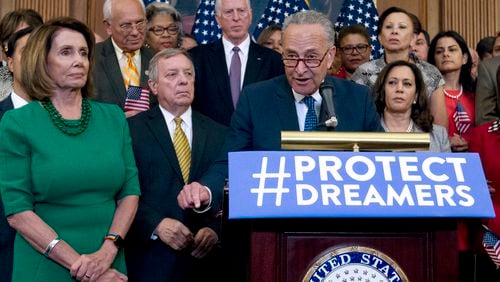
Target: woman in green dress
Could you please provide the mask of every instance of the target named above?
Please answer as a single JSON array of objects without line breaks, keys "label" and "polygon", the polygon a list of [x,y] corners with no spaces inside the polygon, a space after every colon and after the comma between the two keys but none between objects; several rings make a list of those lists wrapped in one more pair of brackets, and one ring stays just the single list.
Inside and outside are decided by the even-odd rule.
[{"label": "woman in green dress", "polygon": [[24,88],[34,101],[22,108],[7,112],[0,123],[0,189],[8,222],[17,232],[14,247],[13,281],[121,281],[127,279],[121,243],[128,230],[137,210],[139,186],[129,133],[124,113],[116,106],[89,101],[93,88],[89,74],[92,68],[94,45],[94,36],[83,23],[71,18],[59,18],[48,22],[33,32],[23,52],[22,64],[23,68],[22,81]]}]

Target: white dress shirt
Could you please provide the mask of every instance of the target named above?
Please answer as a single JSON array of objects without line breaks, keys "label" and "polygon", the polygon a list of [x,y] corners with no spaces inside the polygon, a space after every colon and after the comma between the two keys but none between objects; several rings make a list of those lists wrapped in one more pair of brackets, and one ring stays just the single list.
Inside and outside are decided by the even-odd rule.
[{"label": "white dress shirt", "polygon": [[25,100],[15,93],[14,90],[12,90],[11,95],[11,99],[13,104],[13,108],[16,109],[17,109],[28,104],[28,101]]},{"label": "white dress shirt", "polygon": [[[296,113],[297,111],[298,120],[300,131],[304,131],[305,120],[308,109],[307,105],[302,101],[305,96],[296,92],[292,89],[293,94],[295,99]],[[315,109],[316,115],[318,118],[318,124],[319,122],[319,115],[321,107],[322,100],[322,96],[319,94],[319,90],[315,90],[317,91],[311,95],[315,101]]]},{"label": "white dress shirt", "polygon": [[[192,128],[192,110],[190,106],[180,117],[182,120],[181,127],[184,132],[189,143],[190,148],[192,149],[192,135],[193,137]],[[167,126],[169,131],[170,137],[172,141],[173,144],[174,141],[174,134],[176,126],[175,117],[177,117],[173,115],[165,109],[160,105],[160,109],[162,113]]]},{"label": "white dress shirt", "polygon": [[[125,77],[125,71],[127,67],[128,63],[128,59],[123,50],[116,44],[112,38],[111,39],[115,52],[115,54],[119,63],[120,68],[122,75],[122,77]],[[139,73],[139,78],[140,80],[141,70],[141,54],[140,49],[139,49],[135,51],[133,59],[136,67]]]}]

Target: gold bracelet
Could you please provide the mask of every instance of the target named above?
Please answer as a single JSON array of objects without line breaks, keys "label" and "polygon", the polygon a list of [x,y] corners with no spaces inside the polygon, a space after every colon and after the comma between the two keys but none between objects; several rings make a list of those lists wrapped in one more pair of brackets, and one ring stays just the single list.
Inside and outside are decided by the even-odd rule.
[{"label": "gold bracelet", "polygon": [[56,238],[57,239],[52,240],[47,246],[44,252],[44,256],[49,257],[50,254],[53,249],[61,240],[60,240]]}]

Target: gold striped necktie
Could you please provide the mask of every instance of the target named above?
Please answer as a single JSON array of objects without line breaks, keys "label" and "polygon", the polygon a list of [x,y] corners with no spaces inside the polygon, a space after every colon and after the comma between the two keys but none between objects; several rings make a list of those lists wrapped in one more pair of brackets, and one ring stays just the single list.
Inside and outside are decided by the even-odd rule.
[{"label": "gold striped necktie", "polygon": [[176,126],[174,133],[174,146],[179,164],[181,169],[182,175],[185,183],[188,183],[190,166],[191,158],[191,150],[186,136],[184,132],[181,127],[182,120],[179,116],[174,118]]},{"label": "gold striped necktie", "polygon": [[134,61],[134,56],[135,52],[124,52],[124,53],[127,58],[127,65],[125,69],[125,79],[124,77],[125,88],[128,89],[128,86],[132,85],[135,86],[139,86],[140,82],[140,75]]}]

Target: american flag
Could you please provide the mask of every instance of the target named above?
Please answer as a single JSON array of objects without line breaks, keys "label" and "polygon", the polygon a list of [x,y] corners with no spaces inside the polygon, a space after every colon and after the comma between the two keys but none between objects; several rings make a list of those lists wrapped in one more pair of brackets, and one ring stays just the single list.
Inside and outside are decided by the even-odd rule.
[{"label": "american flag", "polygon": [[149,97],[150,93],[148,89],[136,86],[129,86],[127,90],[127,93],[124,107],[124,111],[128,111],[132,110],[139,111],[144,111],[149,109]]},{"label": "american flag", "polygon": [[254,38],[257,39],[262,31],[269,25],[282,25],[285,18],[290,15],[300,11],[309,10],[308,6],[304,0],[269,0],[267,7],[262,15],[255,28],[253,35]]},{"label": "american flag", "polygon": [[471,125],[471,120],[467,113],[460,102],[461,101],[457,101],[456,109],[453,115],[453,118],[457,129],[460,135],[464,133],[468,130]]},{"label": "american flag", "polygon": [[495,235],[492,231],[488,229],[485,234],[483,238],[483,245],[486,251],[492,260],[495,264],[498,270],[499,267],[500,269],[500,238]]},{"label": "american flag", "polygon": [[199,44],[206,44],[220,39],[222,35],[222,32],[216,21],[215,16],[215,0],[201,0],[200,4],[196,13],[195,21],[193,26],[191,34],[193,34]]},{"label": "american flag", "polygon": [[170,4],[170,1],[168,0],[143,0],[143,1],[145,5],[146,6],[147,6],[152,3],[155,2],[160,2]]},{"label": "american flag", "polygon": [[377,59],[383,54],[383,50],[378,40],[377,33],[379,19],[377,10],[372,0],[344,0],[342,8],[335,24],[335,28],[337,32],[344,26],[348,26],[358,24],[365,26],[370,36],[372,48],[370,59]]}]

